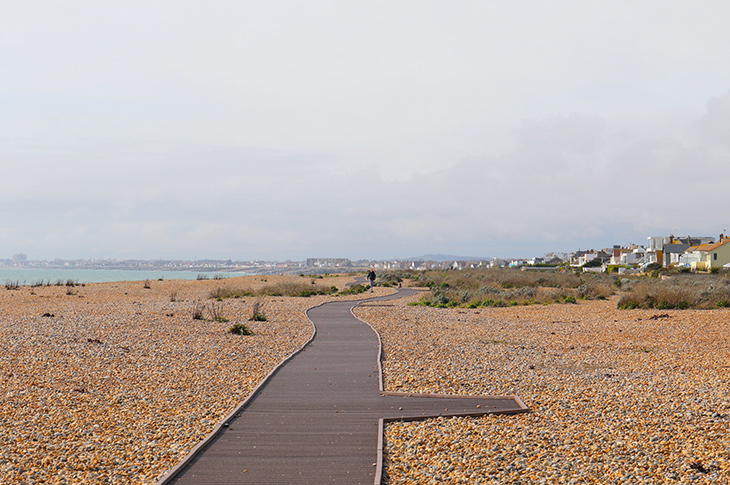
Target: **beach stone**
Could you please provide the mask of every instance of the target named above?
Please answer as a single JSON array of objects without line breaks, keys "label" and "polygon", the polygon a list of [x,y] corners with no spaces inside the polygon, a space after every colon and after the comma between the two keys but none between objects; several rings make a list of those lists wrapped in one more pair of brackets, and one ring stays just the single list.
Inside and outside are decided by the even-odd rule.
[{"label": "beach stone", "polygon": [[[380,332],[384,348],[385,390],[421,392],[503,395],[516,392],[534,412],[528,415],[461,418],[414,423],[391,423],[386,428],[386,475],[389,484],[420,483],[430,458],[461,452],[478,483],[663,483],[670,477],[678,483],[730,483],[728,420],[721,417],[727,407],[730,378],[725,367],[730,360],[730,313],[727,309],[661,311],[672,318],[650,319],[656,312],[649,310],[617,310],[615,297],[605,301],[580,301],[575,305],[543,305],[482,309],[443,309],[408,305],[409,301],[398,301],[393,308],[359,307],[354,311]],[[429,472],[445,474],[451,465],[439,460]],[[699,462],[709,473],[699,473],[689,465]],[[439,436],[453,436],[451,440],[439,440]]]},{"label": "beach stone", "polygon": [[[316,296],[308,298],[276,297],[226,299],[215,304],[228,322],[192,319],[194,307],[214,303],[209,293],[220,287],[257,289],[265,285],[301,281],[299,276],[252,276],[204,281],[167,280],[143,289],[143,282],[100,283],[74,287],[74,295],[68,295],[66,287],[46,286],[0,292],[0,380],[0,483],[155,483],[164,472],[176,464],[241,402],[273,368],[310,338],[313,329],[304,312],[307,308],[332,299],[359,299],[362,295],[344,297]],[[245,322],[255,333],[251,336],[232,335],[227,330],[237,322]],[[267,322],[249,322],[255,302],[261,302],[268,318]],[[316,281],[320,285],[344,287],[353,277],[331,277]],[[372,296],[388,294],[394,290],[375,287]]]}]

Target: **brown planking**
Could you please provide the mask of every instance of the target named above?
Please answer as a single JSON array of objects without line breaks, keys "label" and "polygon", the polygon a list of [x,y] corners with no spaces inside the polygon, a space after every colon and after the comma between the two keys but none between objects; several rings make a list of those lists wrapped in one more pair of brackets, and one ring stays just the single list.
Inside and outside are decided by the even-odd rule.
[{"label": "brown planking", "polygon": [[[382,471],[382,428],[384,422],[443,416],[474,416],[495,413],[521,413],[529,410],[517,396],[450,396],[383,392],[379,358],[381,345],[379,335],[352,314],[351,310],[358,302],[329,302],[306,312],[316,328],[314,338],[287,362],[269,376],[253,395],[235,411],[209,440],[159,482],[183,484],[304,483],[369,484],[380,483]],[[404,289],[393,295],[376,299],[381,301],[413,294],[414,290]]]}]

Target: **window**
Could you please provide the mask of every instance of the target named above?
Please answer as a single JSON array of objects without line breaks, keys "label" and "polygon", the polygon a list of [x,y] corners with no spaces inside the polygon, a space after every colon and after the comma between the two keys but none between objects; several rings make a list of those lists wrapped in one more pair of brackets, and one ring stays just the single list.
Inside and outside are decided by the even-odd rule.
[{"label": "window", "polygon": [[713,253],[713,259],[716,260],[717,260],[717,253]]}]

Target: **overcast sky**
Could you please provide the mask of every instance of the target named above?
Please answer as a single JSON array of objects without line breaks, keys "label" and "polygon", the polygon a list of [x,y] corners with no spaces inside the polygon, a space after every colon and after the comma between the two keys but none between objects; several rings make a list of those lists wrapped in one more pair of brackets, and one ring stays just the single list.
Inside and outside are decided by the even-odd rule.
[{"label": "overcast sky", "polygon": [[727,0],[535,1],[256,1],[126,0],[122,2],[25,0],[0,4],[0,259],[22,252],[31,259],[74,258],[130,258],[303,259],[307,257],[392,258],[438,253],[491,257],[521,257],[631,243],[644,244],[649,235],[716,235],[730,228],[730,5]]}]

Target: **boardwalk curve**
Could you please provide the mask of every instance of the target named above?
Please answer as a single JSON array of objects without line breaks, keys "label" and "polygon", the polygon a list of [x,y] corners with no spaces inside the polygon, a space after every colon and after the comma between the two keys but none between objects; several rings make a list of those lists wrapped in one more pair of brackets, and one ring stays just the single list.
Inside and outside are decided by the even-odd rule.
[{"label": "boardwalk curve", "polygon": [[517,396],[454,396],[383,392],[380,358],[382,347],[378,333],[352,313],[353,306],[367,302],[385,301],[410,295],[416,290],[404,289],[393,295],[365,300],[330,302],[308,310],[307,314],[315,329],[311,340],[268,376],[250,396],[202,443],[157,484],[329,483],[346,484],[379,484],[382,476],[383,427],[389,421],[422,419],[441,416],[473,416],[498,413],[521,413],[529,410]]}]

